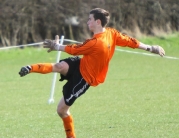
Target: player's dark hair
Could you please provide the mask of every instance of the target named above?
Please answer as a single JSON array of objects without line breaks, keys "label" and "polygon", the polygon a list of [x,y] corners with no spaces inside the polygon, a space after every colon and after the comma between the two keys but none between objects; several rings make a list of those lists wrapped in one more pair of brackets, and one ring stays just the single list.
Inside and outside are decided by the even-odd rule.
[{"label": "player's dark hair", "polygon": [[93,14],[95,20],[97,20],[97,19],[101,20],[101,24],[103,28],[104,27],[108,24],[110,17],[109,12],[103,9],[99,8],[94,8],[96,9],[92,9],[90,12],[90,14]]}]

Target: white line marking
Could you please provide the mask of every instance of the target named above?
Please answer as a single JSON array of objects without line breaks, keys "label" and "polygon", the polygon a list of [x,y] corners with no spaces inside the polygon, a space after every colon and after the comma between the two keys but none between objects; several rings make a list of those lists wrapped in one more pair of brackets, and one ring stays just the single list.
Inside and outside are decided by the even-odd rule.
[{"label": "white line marking", "polygon": [[9,46],[0,48],[0,50],[9,49],[13,48],[24,47],[36,45],[42,45],[44,43],[42,42],[38,42],[40,43],[35,43],[22,45],[14,46]]},{"label": "white line marking", "polygon": [[[133,53],[131,54],[137,54],[149,56],[159,56],[159,55],[147,53],[139,52],[134,51],[124,50],[118,48],[114,49],[121,52]],[[173,59],[179,60],[179,58],[177,57],[165,56],[162,58]]]},{"label": "white line marking", "polygon": [[[119,49],[119,48],[114,49],[117,51],[130,53],[135,54],[137,54],[149,56],[159,56],[159,55],[147,53],[132,51]],[[8,49],[21,47],[26,46],[41,45],[43,44],[43,42],[39,42],[37,43],[28,44],[24,45],[12,46],[4,47],[0,48],[0,50]],[[68,39],[64,39],[64,41],[68,42],[77,43],[81,44],[82,42],[77,41]],[[162,58],[172,59],[179,60],[179,58],[177,57],[165,56]]]}]

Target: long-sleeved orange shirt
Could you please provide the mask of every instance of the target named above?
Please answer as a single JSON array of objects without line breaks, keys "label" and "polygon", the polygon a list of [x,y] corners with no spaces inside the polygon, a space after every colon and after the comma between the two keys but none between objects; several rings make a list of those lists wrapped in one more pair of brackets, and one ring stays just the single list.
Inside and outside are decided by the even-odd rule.
[{"label": "long-sleeved orange shirt", "polygon": [[126,47],[127,46],[133,48],[138,48],[139,46],[139,41],[126,35],[121,34],[121,33],[114,29],[110,28],[106,28],[106,29],[103,33],[95,34],[92,38],[87,40],[82,44],[76,45],[77,44],[67,45],[65,48],[65,52],[66,52],[72,55],[83,55],[80,62],[80,70],[81,74],[87,83],[92,86],[96,86],[100,83],[103,83],[106,77],[106,76],[108,69],[109,62],[111,59],[114,53],[116,44],[118,46]]}]

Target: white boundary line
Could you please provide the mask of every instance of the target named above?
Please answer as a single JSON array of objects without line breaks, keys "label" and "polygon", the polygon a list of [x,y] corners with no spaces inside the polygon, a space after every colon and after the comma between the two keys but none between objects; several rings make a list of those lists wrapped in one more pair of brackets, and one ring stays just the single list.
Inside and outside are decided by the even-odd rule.
[{"label": "white boundary line", "polygon": [[[154,54],[139,52],[133,51],[120,49],[118,48],[114,49],[117,51],[129,53],[136,54],[144,55],[149,56],[159,56],[155,54]],[[8,49],[21,47],[26,46],[27,46],[42,45],[43,43],[44,42],[40,42],[36,43],[28,44],[24,45],[12,46],[4,47],[0,48],[0,50],[3,50]],[[69,42],[81,44],[82,42],[77,41],[69,39],[64,39],[64,41]],[[179,58],[178,57],[164,56],[163,58],[171,59],[178,60],[179,60]]]},{"label": "white boundary line", "polygon": [[42,45],[43,43],[44,42],[40,42],[36,43],[28,44],[24,45],[12,46],[4,47],[0,48],[0,50],[10,49],[15,48],[26,46],[26,47],[29,46],[38,45]]},{"label": "white boundary line", "polygon": [[[121,52],[133,53],[131,54],[137,54],[149,56],[153,56],[158,57],[159,55],[147,53],[139,52],[134,51],[124,50],[118,48],[114,49]],[[179,60],[179,58],[175,57],[168,56],[164,56],[163,58],[172,59]]]},{"label": "white boundary line", "polygon": [[[10,49],[14,48],[25,47],[38,45],[42,45],[43,43],[44,42],[39,42],[37,43],[27,44],[15,46],[1,47],[0,46],[0,50]],[[64,39],[64,41],[69,42],[77,43],[81,44],[82,42],[77,41],[68,39]],[[61,42],[61,39],[60,40]]]}]

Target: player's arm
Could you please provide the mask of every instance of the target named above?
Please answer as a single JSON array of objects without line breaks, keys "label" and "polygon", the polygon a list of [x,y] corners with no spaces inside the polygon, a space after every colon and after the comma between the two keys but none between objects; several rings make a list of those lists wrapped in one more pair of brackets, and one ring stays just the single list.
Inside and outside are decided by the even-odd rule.
[{"label": "player's arm", "polygon": [[117,33],[117,39],[116,44],[120,46],[126,47],[127,45],[127,47],[136,48],[142,49],[148,51],[152,53],[158,54],[163,57],[165,55],[165,51],[164,50],[161,46],[155,45],[152,46],[144,44],[140,42],[136,39],[130,37],[126,35],[122,34],[118,32]]},{"label": "player's arm", "polygon": [[56,36],[55,40],[52,40],[46,39],[43,44],[44,44],[44,48],[48,48],[48,52],[55,51],[63,51],[69,54],[74,55],[84,55],[90,53],[91,53],[93,45],[96,43],[96,39],[90,39],[81,44],[79,44],[63,45],[59,44],[59,38],[60,37]]},{"label": "player's arm", "polygon": [[87,55],[93,52],[95,48],[94,47],[95,43],[96,45],[97,40],[95,38],[93,39],[94,38],[90,39],[87,40],[81,44],[77,44],[67,45],[64,50],[65,50],[66,53],[73,55]]},{"label": "player's arm", "polygon": [[165,51],[161,46],[155,45],[152,46],[148,45],[145,44],[140,42],[139,45],[139,47],[137,48],[142,49],[148,51],[152,53],[159,54],[162,58],[165,54]]}]

